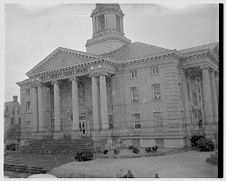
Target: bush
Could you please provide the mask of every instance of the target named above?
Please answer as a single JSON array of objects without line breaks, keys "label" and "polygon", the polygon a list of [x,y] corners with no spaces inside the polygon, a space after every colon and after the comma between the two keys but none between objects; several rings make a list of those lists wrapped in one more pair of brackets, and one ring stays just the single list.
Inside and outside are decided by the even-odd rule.
[{"label": "bush", "polygon": [[140,153],[140,150],[138,148],[134,147],[132,150],[133,153],[138,154]]},{"label": "bush", "polygon": [[151,147],[147,147],[146,146],[145,151],[148,153],[152,151],[152,148]]},{"label": "bush", "polygon": [[129,145],[131,146],[128,146],[128,150],[133,150],[135,147],[133,145]]},{"label": "bush", "polygon": [[108,152],[108,150],[106,149],[102,152],[106,155]]},{"label": "bush", "polygon": [[190,139],[191,141],[191,146],[193,147],[197,147],[198,145],[198,140],[201,138],[205,138],[205,136],[203,135],[192,135]]},{"label": "bush", "polygon": [[212,151],[214,150],[214,144],[211,140],[207,139],[204,137],[202,138],[200,138],[197,143],[198,145],[199,150],[203,152]]},{"label": "bush", "polygon": [[158,148],[158,146],[153,146],[152,148],[152,152],[157,152]]},{"label": "bush", "polygon": [[81,161],[86,161],[94,159],[93,158],[93,151],[89,149],[85,150],[83,150],[76,153],[75,158],[76,160]]},{"label": "bush", "polygon": [[117,150],[116,148],[114,151],[114,154],[118,154],[119,152],[118,148]]}]

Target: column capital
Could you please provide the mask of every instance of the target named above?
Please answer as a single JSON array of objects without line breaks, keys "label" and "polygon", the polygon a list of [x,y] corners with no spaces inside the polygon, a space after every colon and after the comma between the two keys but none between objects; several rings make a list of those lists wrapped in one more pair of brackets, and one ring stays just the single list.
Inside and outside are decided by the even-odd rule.
[{"label": "column capital", "polygon": [[103,76],[107,76],[110,74],[107,72],[90,72],[89,77],[96,77]]},{"label": "column capital", "polygon": [[208,65],[202,65],[200,66],[201,70],[208,69],[210,69],[210,66]]},{"label": "column capital", "polygon": [[41,82],[33,82],[31,85],[32,89],[34,87],[38,87],[43,85],[43,83]]},{"label": "column capital", "polygon": [[53,80],[52,79],[51,84],[59,84],[59,81],[57,80]]},{"label": "column capital", "polygon": [[70,81],[76,80],[77,82],[78,78],[79,77],[74,76],[72,77],[70,77],[69,80]]}]

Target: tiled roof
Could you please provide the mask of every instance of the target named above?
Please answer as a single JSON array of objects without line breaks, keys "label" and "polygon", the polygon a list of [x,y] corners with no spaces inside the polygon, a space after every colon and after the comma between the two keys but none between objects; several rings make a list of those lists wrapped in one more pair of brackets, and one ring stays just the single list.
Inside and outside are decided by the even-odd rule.
[{"label": "tiled roof", "polygon": [[164,53],[168,53],[174,51],[172,50],[163,48],[152,45],[147,44],[139,42],[135,42],[128,45],[126,45],[115,51],[105,54],[101,55],[104,57],[106,57],[111,58],[115,60],[130,60],[145,57],[151,56],[157,54]]},{"label": "tiled roof", "polygon": [[199,46],[189,48],[185,49],[177,50],[180,52],[184,54],[190,53],[202,50],[207,50],[212,51],[217,45],[218,47],[218,43],[210,43],[212,44],[207,44]]}]

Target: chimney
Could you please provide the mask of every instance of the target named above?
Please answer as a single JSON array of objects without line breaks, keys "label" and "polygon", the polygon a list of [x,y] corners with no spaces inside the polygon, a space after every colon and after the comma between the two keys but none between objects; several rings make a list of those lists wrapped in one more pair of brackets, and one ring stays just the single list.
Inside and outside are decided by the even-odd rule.
[{"label": "chimney", "polygon": [[17,102],[18,96],[13,96],[13,102]]}]

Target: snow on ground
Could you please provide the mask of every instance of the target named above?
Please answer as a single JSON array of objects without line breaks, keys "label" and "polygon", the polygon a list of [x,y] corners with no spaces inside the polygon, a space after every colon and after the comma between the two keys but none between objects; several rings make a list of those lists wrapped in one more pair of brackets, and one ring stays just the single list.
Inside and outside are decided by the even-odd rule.
[{"label": "snow on ground", "polygon": [[157,172],[160,178],[212,178],[217,177],[217,167],[213,165],[206,163],[206,159],[214,152],[205,152],[189,151],[170,155],[154,157],[133,158],[113,159],[97,159],[92,161],[84,162],[72,162],[53,169],[50,173],[58,177],[68,178],[69,177],[81,178],[85,177],[87,178],[94,177],[109,178],[116,177],[116,174],[120,172],[121,168],[125,174],[129,169],[136,178],[150,178],[154,177]]}]

